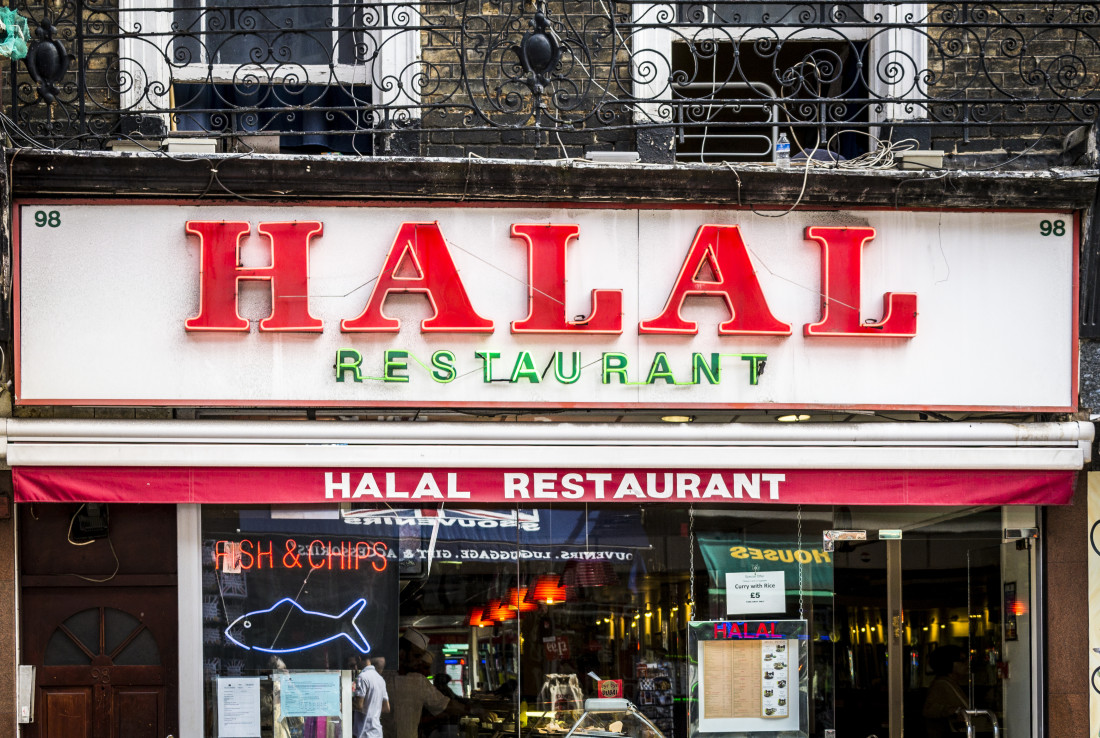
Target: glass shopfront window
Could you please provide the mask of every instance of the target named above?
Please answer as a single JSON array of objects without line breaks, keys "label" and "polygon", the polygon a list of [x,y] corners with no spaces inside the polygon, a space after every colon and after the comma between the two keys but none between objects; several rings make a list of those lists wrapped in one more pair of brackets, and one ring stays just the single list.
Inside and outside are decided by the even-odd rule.
[{"label": "glass shopfront window", "polygon": [[[255,507],[203,506],[203,653],[206,736],[350,737],[362,730],[369,712],[383,738],[504,738],[566,734],[582,716],[588,733],[674,738],[704,735],[864,736],[940,736],[965,726],[959,708],[989,711],[970,715],[976,734],[992,733],[992,721],[1026,735],[1031,727],[1031,592],[1034,552],[1026,541],[1004,543],[1001,508],[954,508],[626,505],[481,508]],[[388,688],[389,713],[362,700],[364,670],[370,662]],[[628,699],[632,713],[615,718],[623,703],[607,703],[585,716],[586,699]]]}]

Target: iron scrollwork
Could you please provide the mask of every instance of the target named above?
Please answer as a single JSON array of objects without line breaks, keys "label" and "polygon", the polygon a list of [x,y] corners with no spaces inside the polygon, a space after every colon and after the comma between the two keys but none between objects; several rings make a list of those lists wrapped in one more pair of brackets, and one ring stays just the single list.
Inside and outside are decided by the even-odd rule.
[{"label": "iron scrollwork", "polygon": [[[413,135],[425,152],[433,145],[493,145],[508,132],[542,128],[590,141],[627,140],[644,129],[675,130],[678,145],[718,127],[735,132],[780,125],[818,143],[840,130],[872,131],[895,121],[948,136],[1060,136],[1070,127],[1094,121],[1100,111],[1100,5],[1093,3],[820,3],[676,0],[423,0],[309,0],[287,4],[241,0],[181,2],[154,0],[120,6],[117,0],[18,1],[14,5],[30,19],[35,35],[25,70],[14,66],[15,98],[6,102],[11,117],[25,135],[54,145],[100,148],[112,137],[167,130],[226,138],[276,136],[366,154],[403,135]],[[134,117],[164,124],[143,127]]]}]

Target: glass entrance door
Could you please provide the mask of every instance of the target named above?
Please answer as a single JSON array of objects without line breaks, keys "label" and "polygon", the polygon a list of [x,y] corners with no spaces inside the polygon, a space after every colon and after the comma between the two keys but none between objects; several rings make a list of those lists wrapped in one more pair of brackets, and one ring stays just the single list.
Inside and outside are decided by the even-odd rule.
[{"label": "glass entrance door", "polygon": [[889,666],[891,662],[887,592],[888,568],[887,543],[880,541],[837,541],[833,555],[834,567],[833,637],[834,641],[836,735],[865,737],[870,735],[887,736],[891,712]]},{"label": "glass entrance door", "polygon": [[1005,736],[1032,735],[1031,686],[1030,593],[1034,555],[1028,541],[1003,543],[1003,524],[1001,510],[942,510],[890,512],[890,520],[878,519],[874,510],[852,512],[850,527],[867,531],[868,540],[836,542],[833,645],[836,692],[834,701],[836,738],[940,738],[966,734],[966,721],[971,720],[976,736],[992,735],[994,719]]}]

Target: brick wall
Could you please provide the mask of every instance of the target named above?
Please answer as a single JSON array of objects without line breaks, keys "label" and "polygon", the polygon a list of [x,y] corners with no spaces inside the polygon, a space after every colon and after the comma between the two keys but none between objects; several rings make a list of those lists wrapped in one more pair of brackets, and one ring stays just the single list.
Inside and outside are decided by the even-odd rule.
[{"label": "brick wall", "polygon": [[429,25],[448,30],[421,34],[422,67],[434,84],[424,101],[429,107],[447,105],[449,109],[427,111],[423,118],[422,153],[429,156],[474,156],[517,159],[583,157],[587,149],[634,150],[634,133],[625,129],[607,129],[607,125],[621,126],[631,124],[630,112],[611,101],[629,89],[629,58],[623,49],[624,39],[608,22],[604,4],[572,1],[555,3],[548,16],[561,43],[561,61],[556,70],[565,77],[536,97],[520,64],[516,47],[533,27],[531,5],[483,2],[476,18],[462,17],[462,34],[454,18],[444,14],[426,17]]},{"label": "brick wall", "polygon": [[[1100,46],[1096,41],[1097,5],[1047,3],[934,6],[932,22],[951,22],[951,26],[932,29],[929,58],[931,74],[930,96],[942,102],[934,108],[940,115],[961,122],[964,117],[973,122],[969,127],[946,127],[932,131],[932,147],[959,154],[1058,154],[1065,130],[1051,123],[1081,120],[1086,123],[1096,118],[1097,108],[1066,99],[1100,95]],[[1050,99],[1050,104],[1022,106],[1012,104],[1014,99],[1027,102]],[[1010,129],[980,123],[1009,121],[1020,125]],[[972,100],[969,106],[957,104],[964,95]]]}]

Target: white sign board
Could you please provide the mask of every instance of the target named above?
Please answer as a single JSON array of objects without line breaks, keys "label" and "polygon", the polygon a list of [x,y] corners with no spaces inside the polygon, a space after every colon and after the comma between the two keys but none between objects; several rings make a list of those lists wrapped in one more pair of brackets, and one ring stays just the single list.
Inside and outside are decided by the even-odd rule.
[{"label": "white sign board", "polygon": [[[1005,409],[1068,410],[1075,406],[1075,219],[1064,213],[1005,212],[801,211],[773,218],[733,209],[641,209],[534,207],[422,207],[181,204],[38,204],[20,204],[17,259],[17,398],[24,404],[327,406],[573,407]],[[300,257],[300,275],[286,264]],[[273,272],[272,249],[283,260]]]},{"label": "white sign board", "polygon": [[768,571],[766,572],[726,572],[726,592],[727,602],[726,613],[732,615],[748,615],[782,613],[786,611],[785,592],[785,571]]},{"label": "white sign board", "polygon": [[218,677],[217,682],[218,720],[217,735],[221,738],[253,738],[260,735],[260,709],[259,678],[242,678]]}]

